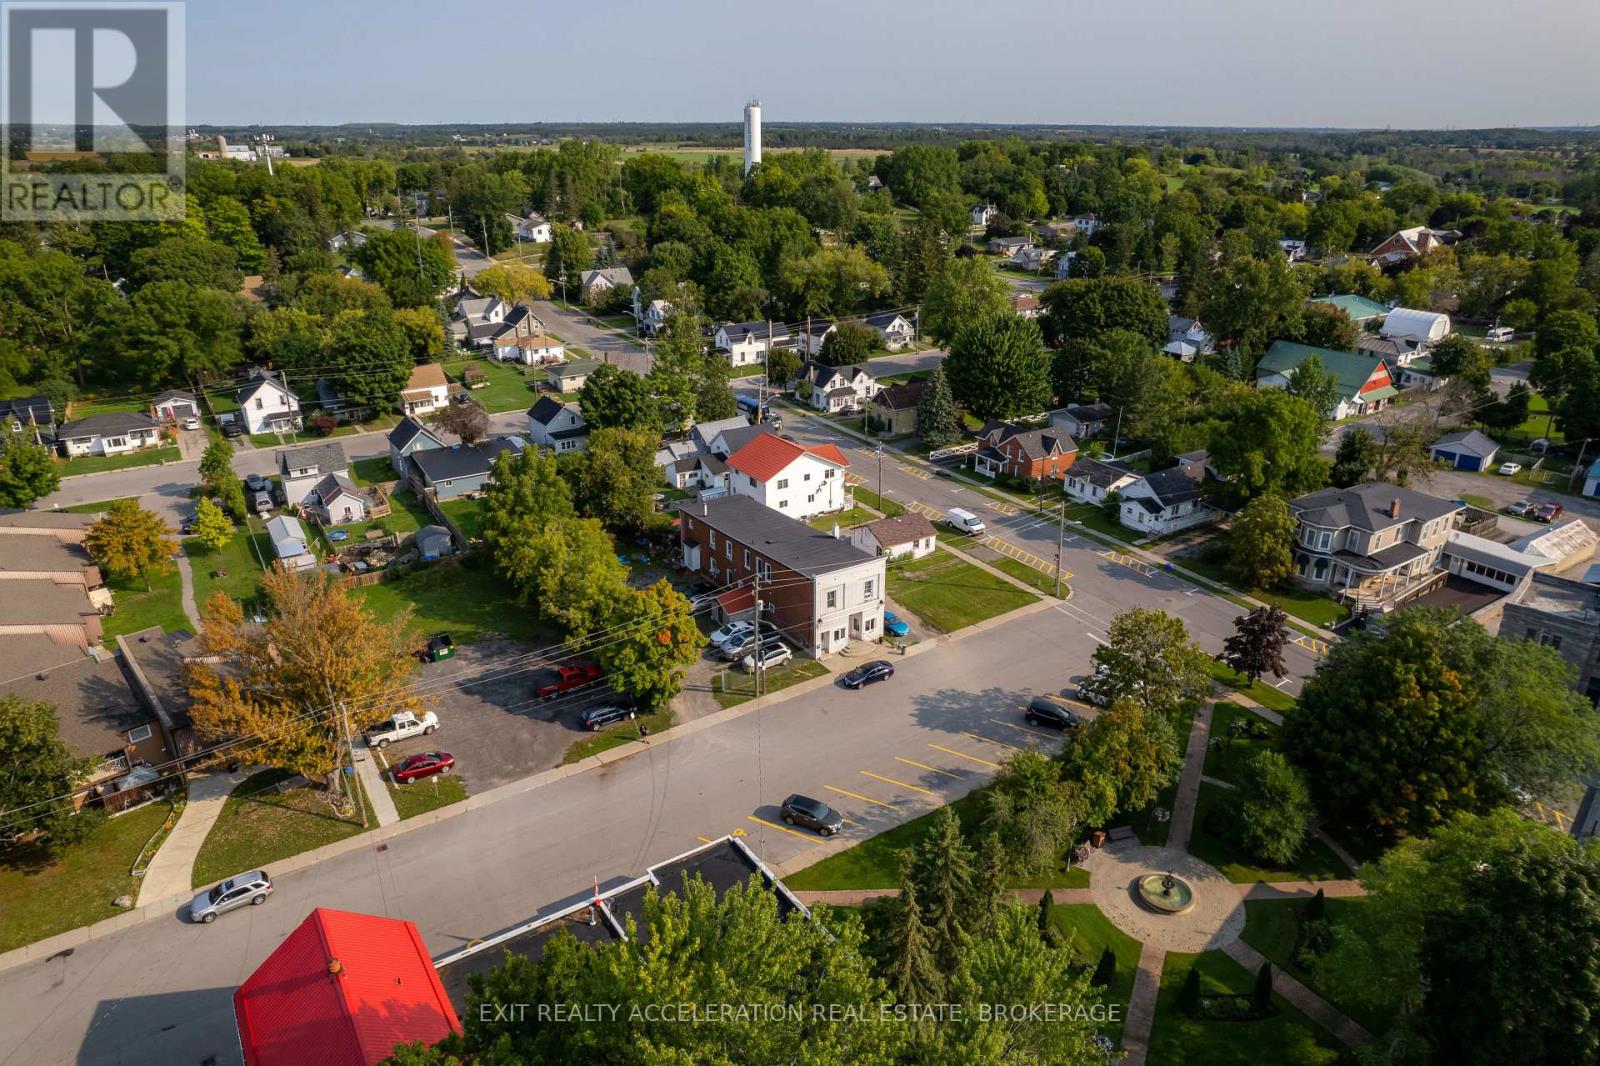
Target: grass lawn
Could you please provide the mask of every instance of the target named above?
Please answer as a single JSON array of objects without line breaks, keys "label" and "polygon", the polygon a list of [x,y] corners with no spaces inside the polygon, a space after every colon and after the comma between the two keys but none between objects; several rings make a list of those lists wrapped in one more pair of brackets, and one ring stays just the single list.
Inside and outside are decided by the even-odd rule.
[{"label": "grass lawn", "polygon": [[950,632],[1038,601],[1037,597],[1022,591],[1001,579],[940,549],[921,559],[900,561],[890,567],[888,573],[888,593],[892,598],[929,624],[945,632]]},{"label": "grass lawn", "polygon": [[469,540],[482,539],[482,501],[474,499],[457,499],[440,502],[440,508],[460,529]]},{"label": "grass lawn", "polygon": [[1247,683],[1247,679],[1224,664],[1215,660],[1208,660],[1208,668],[1214,679],[1226,686],[1254,700],[1265,708],[1283,713],[1294,710],[1297,705],[1296,699],[1279,689],[1262,681]]},{"label": "grass lawn", "polygon": [[[1246,708],[1227,702],[1218,702],[1214,709],[1210,734],[1213,739],[1220,740],[1224,746],[1207,750],[1204,765],[1204,775],[1235,784],[1240,770],[1257,752],[1275,749],[1274,736],[1278,729]],[[1268,735],[1259,740],[1244,735],[1229,741],[1229,724],[1235,720],[1247,723],[1257,722],[1268,730]]]},{"label": "grass lawn", "polygon": [[450,360],[443,364],[448,376],[454,381],[460,381],[464,366],[474,362],[484,371],[486,383],[482,388],[471,390],[470,394],[478,404],[491,413],[521,410],[528,410],[538,398],[534,385],[546,379],[542,369],[527,367],[514,363],[504,363],[489,358]]},{"label": "grass lawn", "polygon": [[104,456],[91,455],[57,460],[61,476],[69,476],[148,466],[168,462],[178,462],[181,458],[179,448],[174,445],[146,449],[124,454]]},{"label": "grass lawn", "polygon": [[852,490],[855,499],[858,504],[862,504],[875,510],[887,517],[896,517],[905,514],[907,509],[896,501],[882,497],[874,491],[859,485]]},{"label": "grass lawn", "polygon": [[[1131,827],[1142,844],[1149,846],[1164,846],[1170,829],[1170,817],[1161,821],[1154,815],[1158,809],[1170,813],[1174,805],[1178,781],[1176,776],[1172,782],[1160,792],[1154,803],[1144,810],[1120,815],[1113,820],[1114,825],[1127,825]],[[1180,751],[1185,751],[1192,728],[1195,706],[1187,703],[1179,713],[1174,726],[1174,731]]]},{"label": "grass lawn", "polygon": [[1479,494],[1463,493],[1459,498],[1468,505],[1491,511],[1499,510],[1497,504],[1488,497]]},{"label": "grass lawn", "polygon": [[[1057,583],[1055,578],[1007,556],[998,555],[994,558],[985,560],[988,564],[1029,585],[1047,596],[1055,596]],[[1068,587],[1068,583],[1064,578],[1060,586],[1064,592]]]},{"label": "grass lawn", "polygon": [[672,721],[671,708],[640,716],[632,721],[625,721],[587,735],[571,745],[562,760],[564,765],[576,762],[588,757],[640,739],[640,726],[646,727],[653,736],[670,728]]},{"label": "grass lawn", "polygon": [[1097,965],[1103,950],[1109,947],[1116,957],[1116,972],[1113,981],[1104,991],[1104,1003],[1121,1004],[1118,1020],[1107,1022],[1103,1031],[1114,1043],[1120,1043],[1127,1007],[1131,997],[1141,949],[1140,943],[1115,927],[1094,904],[1055,904],[1051,911],[1052,923],[1072,944],[1076,961],[1082,966],[1091,970]]},{"label": "grass lawn", "polygon": [[1273,997],[1282,1012],[1273,1017],[1255,1021],[1208,1021],[1180,1014],[1175,1001],[1191,967],[1200,966],[1202,995],[1251,994],[1256,976],[1219,951],[1200,955],[1168,953],[1165,959],[1149,1048],[1149,1062],[1190,1066],[1253,1066],[1262,1062],[1281,1066],[1331,1066],[1339,1057],[1337,1041],[1280,998]]},{"label": "grass lawn", "polygon": [[875,517],[858,506],[843,511],[820,515],[807,522],[812,528],[823,531],[830,531],[837,524],[842,531],[848,531],[851,527],[873,521]]},{"label": "grass lawn", "polygon": [[453,773],[449,775],[436,775],[405,786],[397,786],[385,776],[386,787],[402,820],[459,802],[467,798],[468,790],[460,775]]},{"label": "grass lawn", "polygon": [[1227,790],[1211,784],[1202,784],[1196,806],[1189,853],[1214,866],[1231,881],[1237,883],[1346,879],[1353,876],[1348,867],[1320,840],[1309,836],[1291,865],[1285,869],[1265,866],[1207,826],[1208,815],[1215,811],[1222,820],[1230,816],[1224,811]]},{"label": "grass lawn", "polygon": [[1188,557],[1175,561],[1181,566],[1226,587],[1238,589],[1262,601],[1276,605],[1290,615],[1322,628],[1332,628],[1350,617],[1351,611],[1349,607],[1320,592],[1308,589],[1290,588],[1280,591],[1270,591],[1240,588],[1219,562],[1196,557]]},{"label": "grass lawn", "polygon": [[1141,534],[1124,527],[1118,522],[1106,516],[1100,508],[1084,504],[1075,507],[1069,506],[1066,513],[1069,521],[1074,521],[1104,536],[1129,544],[1140,538]]},{"label": "grass lawn", "polygon": [[[234,790],[201,847],[193,868],[192,883],[197,888],[250,869],[265,868],[270,872],[272,863],[361,833],[360,817],[340,818],[325,800],[319,787],[301,787],[280,794],[273,786],[294,775],[274,768],[251,775]],[[377,824],[368,812],[371,825]]]},{"label": "grass lawn", "polygon": [[26,848],[8,853],[0,863],[0,951],[4,951],[123,913],[112,904],[117,897],[137,891],[129,871],[147,841],[161,828],[171,809],[166,802],[158,802],[111,818],[83,842],[68,849],[58,861]]},{"label": "grass lawn", "polygon": [[350,466],[350,476],[357,484],[365,486],[396,481],[398,478],[387,456],[375,456],[353,461]]},{"label": "grass lawn", "polygon": [[222,549],[214,552],[202,545],[196,537],[184,538],[183,544],[193,569],[196,602],[202,609],[215,592],[221,591],[234,600],[245,603],[258,598],[263,570],[260,559],[272,557],[270,539],[265,532],[254,532],[250,529],[240,529]]},{"label": "grass lawn", "polygon": [[58,508],[58,510],[71,513],[92,514],[99,514],[108,511],[112,504],[126,500],[138,502],[140,497],[125,497],[121,499],[78,504]]},{"label": "grass lawn", "polygon": [[116,636],[143,630],[151,626],[159,626],[168,632],[192,628],[182,609],[181,592],[181,576],[173,564],[165,574],[151,574],[149,592],[140,578],[110,578],[107,583],[113,594],[114,612],[102,620],[104,639],[109,642]]},{"label": "grass lawn", "polygon": [[[1292,960],[1298,929],[1297,913],[1306,901],[1294,900],[1246,901],[1247,922],[1241,938],[1279,967],[1318,993],[1324,994],[1313,970],[1309,971]],[[1387,1031],[1393,1020],[1392,1012],[1355,1007],[1334,1002],[1330,998],[1331,1003],[1375,1034]],[[1325,913],[1330,924],[1335,926],[1366,903],[1362,898],[1325,899]]]},{"label": "grass lawn", "polygon": [[413,613],[409,631],[421,638],[439,632],[450,632],[457,644],[471,643],[496,632],[527,641],[548,640],[558,636],[540,626],[533,608],[515,604],[505,584],[486,560],[476,558],[439,563],[413,572],[398,579],[354,589],[353,594],[364,600],[367,607],[379,618],[390,618],[409,606]]},{"label": "grass lawn", "polygon": [[[764,672],[763,694],[769,694],[803,681],[829,673],[827,667],[813,659],[796,658],[784,665]],[[755,677],[745,672],[739,664],[729,664],[718,676],[714,694],[721,707],[732,707],[755,697]]]},{"label": "grass lawn", "polygon": [[[390,495],[391,513],[386,517],[367,523],[367,527],[378,527],[387,532],[403,535],[416,530],[425,525],[436,524],[432,514],[427,511],[411,490],[403,489]],[[357,537],[359,530],[352,528],[352,537]]]}]

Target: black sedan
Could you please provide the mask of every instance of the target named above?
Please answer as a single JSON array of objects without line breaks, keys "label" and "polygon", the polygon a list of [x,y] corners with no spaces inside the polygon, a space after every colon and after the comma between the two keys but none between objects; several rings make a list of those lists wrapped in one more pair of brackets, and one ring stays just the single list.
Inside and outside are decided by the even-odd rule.
[{"label": "black sedan", "polygon": [[841,681],[846,688],[857,689],[874,682],[885,680],[894,675],[894,666],[886,660],[875,660],[862,664],[843,675]]},{"label": "black sedan", "polygon": [[781,818],[787,825],[798,825],[818,831],[822,836],[832,836],[842,828],[843,818],[839,813],[823,802],[796,793],[787,798],[780,807]]},{"label": "black sedan", "polygon": [[617,722],[637,718],[637,709],[627,703],[613,703],[588,708],[581,713],[580,720],[583,728],[590,731],[596,731]]},{"label": "black sedan", "polygon": [[1032,699],[1025,711],[1025,719],[1030,725],[1067,730],[1077,729],[1082,723],[1082,718],[1075,712],[1058,702],[1047,697],[1040,696]]}]

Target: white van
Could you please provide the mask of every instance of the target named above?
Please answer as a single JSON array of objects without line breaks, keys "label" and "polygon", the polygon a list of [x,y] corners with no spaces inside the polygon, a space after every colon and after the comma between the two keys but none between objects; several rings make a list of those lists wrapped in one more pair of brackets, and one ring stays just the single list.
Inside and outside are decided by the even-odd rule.
[{"label": "white van", "polygon": [[970,535],[978,535],[985,532],[985,525],[979,517],[969,511],[959,508],[951,508],[947,513],[947,520],[960,531]]},{"label": "white van", "polygon": [[1510,327],[1502,326],[1495,326],[1486,331],[1486,340],[1492,343],[1508,343],[1512,341],[1514,337],[1514,332]]}]

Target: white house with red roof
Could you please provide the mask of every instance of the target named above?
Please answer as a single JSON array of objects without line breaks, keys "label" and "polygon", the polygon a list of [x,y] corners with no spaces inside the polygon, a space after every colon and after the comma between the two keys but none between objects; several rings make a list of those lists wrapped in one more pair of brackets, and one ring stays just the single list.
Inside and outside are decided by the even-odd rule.
[{"label": "white house with red roof", "polygon": [[729,494],[748,496],[789,517],[801,520],[844,508],[848,461],[836,445],[828,444],[809,448],[776,434],[764,433],[753,436],[726,459],[726,483]]}]

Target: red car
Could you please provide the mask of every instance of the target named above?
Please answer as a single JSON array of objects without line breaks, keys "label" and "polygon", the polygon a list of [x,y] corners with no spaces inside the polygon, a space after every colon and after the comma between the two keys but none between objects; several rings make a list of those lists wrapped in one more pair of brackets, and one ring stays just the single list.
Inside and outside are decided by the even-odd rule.
[{"label": "red car", "polygon": [[1560,517],[1564,512],[1564,506],[1558,503],[1548,502],[1541,505],[1534,510],[1533,516],[1536,521],[1543,523],[1549,523]]},{"label": "red car", "polygon": [[599,667],[591,662],[555,668],[556,679],[536,688],[535,695],[542,700],[548,700],[591,684],[598,680],[600,676]]},{"label": "red car", "polygon": [[391,773],[393,778],[398,784],[406,785],[420,779],[438,774],[449,774],[454,766],[454,757],[448,752],[426,752],[410,756],[393,766]]}]

